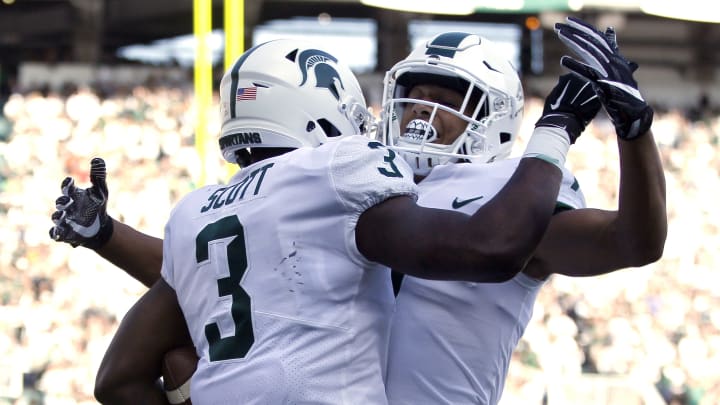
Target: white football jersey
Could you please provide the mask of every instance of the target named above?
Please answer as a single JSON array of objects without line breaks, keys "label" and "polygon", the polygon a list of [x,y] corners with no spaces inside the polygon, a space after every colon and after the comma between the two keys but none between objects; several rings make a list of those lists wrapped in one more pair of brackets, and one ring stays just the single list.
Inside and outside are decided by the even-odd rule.
[{"label": "white football jersey", "polygon": [[225,186],[210,186],[194,191],[177,204],[165,229],[162,276],[175,290],[200,360],[191,382],[191,399],[198,404],[386,404],[383,376],[394,299],[388,269],[361,256],[356,246],[354,233],[358,218],[364,210],[388,198],[400,195],[416,196],[417,190],[410,168],[389,149],[362,136],[354,136],[312,148],[304,148],[245,167]]},{"label": "white football jersey", "polygon": [[[501,396],[511,356],[531,317],[536,296],[544,282],[520,273],[511,280],[501,283],[481,283],[426,280],[405,276],[399,292],[392,324],[387,376],[388,402],[393,405],[496,404]],[[419,185],[419,205],[455,210],[471,214],[498,193],[510,178],[519,163],[519,157],[486,164],[452,164],[436,167]],[[574,208],[585,207],[584,198],[575,179],[565,170],[557,204]]]}]

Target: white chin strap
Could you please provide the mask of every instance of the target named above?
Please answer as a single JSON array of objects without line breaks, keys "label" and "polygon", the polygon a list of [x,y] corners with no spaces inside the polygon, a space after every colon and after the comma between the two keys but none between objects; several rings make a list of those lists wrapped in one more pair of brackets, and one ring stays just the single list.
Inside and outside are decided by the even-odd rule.
[{"label": "white chin strap", "polygon": [[[421,176],[426,176],[432,169],[435,166],[450,162],[450,157],[437,155],[431,152],[446,152],[448,145],[431,144],[437,139],[437,131],[432,125],[425,120],[415,119],[409,122],[402,134],[397,141],[397,146],[401,148],[412,149],[416,151],[401,150],[400,153],[408,163],[413,170],[414,174]],[[424,153],[428,151],[432,153]]]}]

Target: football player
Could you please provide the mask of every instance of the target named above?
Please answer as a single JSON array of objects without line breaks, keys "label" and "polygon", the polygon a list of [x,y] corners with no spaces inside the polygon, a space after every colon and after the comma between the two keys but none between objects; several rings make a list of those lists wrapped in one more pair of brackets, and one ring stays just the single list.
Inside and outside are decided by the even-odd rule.
[{"label": "football player", "polygon": [[[551,225],[525,269],[510,280],[495,284],[455,281],[426,280],[412,276],[402,278],[392,323],[387,382],[388,401],[392,404],[497,404],[501,397],[512,354],[531,317],[538,291],[554,273],[570,276],[593,276],[653,262],[661,257],[667,232],[664,172],[651,130],[652,110],[644,100],[632,75],[637,66],[620,55],[612,27],[601,33],[588,24],[574,18],[556,26],[557,34],[581,59],[562,58],[562,64],[573,72],[561,77],[559,83],[545,101],[543,114],[538,123],[585,127],[602,104],[616,128],[620,167],[619,203],[617,210],[586,209],[583,194],[572,174],[565,170]],[[503,188],[516,167],[519,159],[506,159],[520,123],[522,104],[521,83],[509,63],[497,54],[486,40],[467,48],[457,34],[445,34],[415,50],[388,72],[385,80],[383,132],[388,146],[400,151],[418,176],[418,205],[470,213],[492,202],[492,197]],[[461,106],[463,99],[479,93],[480,104],[465,114]],[[499,115],[495,106],[508,103],[520,106],[517,114]],[[417,127],[428,127],[431,138],[415,136]],[[583,119],[569,122],[561,115],[572,111]]]},{"label": "football player", "polygon": [[[411,168],[392,150],[362,135],[371,121],[359,85],[349,68],[321,48],[291,40],[276,40],[254,47],[239,57],[220,83],[222,126],[219,143],[225,159],[245,166],[225,185],[206,186],[187,194],[172,211],[164,232],[161,276],[126,314],[98,370],[95,394],[102,403],[128,403],[143,398],[148,404],[168,401],[156,384],[165,353],[192,344],[199,360],[190,385],[190,397],[197,403],[385,403],[384,369],[390,321],[394,300],[388,267],[421,278],[502,283],[522,269],[547,228],[559,188],[565,155],[578,133],[539,123],[513,176],[492,201],[471,215],[419,206]],[[65,179],[50,235],[55,239],[103,251],[128,229],[117,226],[104,210],[108,195],[103,160],[94,160],[91,189],[77,189],[71,179]]]}]

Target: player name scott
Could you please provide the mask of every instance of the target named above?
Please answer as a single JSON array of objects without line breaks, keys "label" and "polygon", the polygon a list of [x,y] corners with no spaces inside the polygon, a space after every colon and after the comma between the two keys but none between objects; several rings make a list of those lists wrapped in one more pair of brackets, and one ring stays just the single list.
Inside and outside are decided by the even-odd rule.
[{"label": "player name scott", "polygon": [[[250,195],[258,195],[263,181],[268,170],[273,167],[274,163],[269,163],[251,172],[240,181],[231,185],[217,189],[208,197],[208,204],[201,208],[199,212],[203,213],[211,209],[217,209],[234,202],[244,199],[249,188]],[[254,184],[254,187],[249,187]]]}]

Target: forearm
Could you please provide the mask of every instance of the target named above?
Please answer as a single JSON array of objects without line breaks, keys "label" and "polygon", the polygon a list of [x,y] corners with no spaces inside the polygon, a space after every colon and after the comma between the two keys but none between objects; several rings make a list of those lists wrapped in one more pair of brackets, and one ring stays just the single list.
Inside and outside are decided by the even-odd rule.
[{"label": "forearm", "polygon": [[544,278],[553,273],[575,276],[593,276],[631,267],[641,266],[656,261],[661,257],[667,232],[667,224],[665,204],[665,181],[660,158],[651,133],[631,141],[618,140],[620,151],[620,178],[618,209],[613,211],[587,208],[567,211],[555,215],[532,260],[524,271],[537,278]]},{"label": "forearm", "polygon": [[490,218],[496,218],[493,229],[509,241],[524,240],[522,244],[522,256],[527,258],[534,251],[546,230],[551,219],[556,203],[562,176],[562,172],[557,167],[538,158],[523,158],[514,174],[500,192],[486,205],[496,213]]},{"label": "forearm", "polygon": [[[418,206],[412,198],[406,196],[391,198],[366,210],[359,218],[356,230],[356,238],[359,251],[369,260],[382,263],[402,273],[425,279],[458,280],[477,282],[501,282],[509,280],[521,271],[540,240],[550,220],[557,195],[562,173],[555,165],[536,158],[524,158],[520,163],[513,177],[499,193],[470,217],[459,211]],[[383,226],[384,232],[377,233],[378,226]]]},{"label": "forearm", "polygon": [[517,170],[499,193],[473,216],[483,224],[474,228],[485,230],[483,248],[487,250],[488,256],[496,255],[500,252],[505,252],[505,257],[512,258],[518,271],[525,265],[537,247],[548,227],[557,198],[561,176],[561,171],[553,165],[536,158],[526,158],[521,160]]},{"label": "forearm", "polygon": [[108,242],[96,251],[99,255],[126,272],[132,277],[148,287],[152,286],[160,277],[160,273],[162,262],[162,239],[156,238],[138,231],[118,221],[113,220],[114,224],[113,234]]},{"label": "forearm", "polygon": [[664,173],[661,161],[652,132],[648,131],[644,136],[632,141],[618,140],[621,170],[617,226],[621,244],[628,256],[641,265],[658,260],[662,254],[667,234],[666,189]]},{"label": "forearm", "polygon": [[97,399],[104,403],[133,403],[164,404],[168,403],[162,388],[157,382],[162,374],[162,365],[165,354],[174,349],[192,344],[184,317],[174,290],[161,279],[156,283],[127,311],[106,351],[97,371],[94,393]]}]

